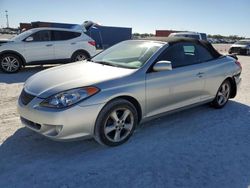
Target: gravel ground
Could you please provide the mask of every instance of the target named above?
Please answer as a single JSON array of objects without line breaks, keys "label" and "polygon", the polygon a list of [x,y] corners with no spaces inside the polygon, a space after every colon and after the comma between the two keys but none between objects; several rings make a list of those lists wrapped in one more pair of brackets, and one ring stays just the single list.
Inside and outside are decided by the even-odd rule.
[{"label": "gravel ground", "polygon": [[16,110],[16,102],[24,81],[30,76],[46,67],[38,67],[26,68],[19,73],[11,75],[0,73],[0,187],[4,188],[13,187],[57,187],[62,188],[75,187],[176,187],[199,188],[203,187],[220,188],[247,188],[250,184],[250,87],[250,57],[241,56],[240,61],[243,67],[241,88],[236,98],[230,101],[224,109],[216,110],[206,105],[184,111],[154,120],[140,126],[129,142],[121,146],[113,148],[107,148],[99,145],[93,140],[80,141],[64,143],[51,141],[23,127],[20,122]]},{"label": "gravel ground", "polygon": [[10,39],[15,36],[17,35],[9,34],[0,34],[0,39]]}]

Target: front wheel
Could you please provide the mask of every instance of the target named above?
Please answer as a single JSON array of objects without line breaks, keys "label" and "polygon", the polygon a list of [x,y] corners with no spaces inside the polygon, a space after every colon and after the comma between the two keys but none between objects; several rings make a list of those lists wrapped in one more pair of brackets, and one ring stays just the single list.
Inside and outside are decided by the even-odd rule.
[{"label": "front wheel", "polygon": [[113,101],[112,101],[105,106],[100,113],[97,119],[95,129],[95,137],[96,141],[104,145],[111,146],[116,146],[120,145],[124,143],[131,137],[138,122],[138,116],[137,111],[133,104],[132,105],[129,101],[122,99],[118,99]]},{"label": "front wheel", "polygon": [[212,106],[216,108],[221,108],[225,106],[228,101],[230,97],[231,89],[231,83],[227,80],[225,80],[221,85],[213,102],[212,101]]},{"label": "front wheel", "polygon": [[0,67],[4,72],[9,73],[15,73],[19,71],[21,67],[22,63],[21,64],[21,59],[17,56],[13,54],[6,54],[2,56],[0,62]]}]

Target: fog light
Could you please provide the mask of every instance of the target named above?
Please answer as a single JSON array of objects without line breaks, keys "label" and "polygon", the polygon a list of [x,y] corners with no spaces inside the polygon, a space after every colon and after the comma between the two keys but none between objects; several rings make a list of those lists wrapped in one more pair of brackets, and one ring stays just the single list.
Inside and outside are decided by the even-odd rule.
[{"label": "fog light", "polygon": [[58,135],[60,133],[63,127],[62,125],[57,125],[55,129],[55,130],[57,133]]}]

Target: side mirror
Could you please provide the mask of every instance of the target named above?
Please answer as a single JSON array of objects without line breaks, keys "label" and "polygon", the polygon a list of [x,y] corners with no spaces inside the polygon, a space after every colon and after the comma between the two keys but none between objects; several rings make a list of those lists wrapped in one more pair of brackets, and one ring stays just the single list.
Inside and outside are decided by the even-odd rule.
[{"label": "side mirror", "polygon": [[26,42],[30,42],[33,41],[33,37],[29,36],[31,37],[26,38],[25,40]]},{"label": "side mirror", "polygon": [[170,61],[159,61],[153,66],[153,70],[156,72],[164,71],[171,70],[172,70],[172,65]]}]

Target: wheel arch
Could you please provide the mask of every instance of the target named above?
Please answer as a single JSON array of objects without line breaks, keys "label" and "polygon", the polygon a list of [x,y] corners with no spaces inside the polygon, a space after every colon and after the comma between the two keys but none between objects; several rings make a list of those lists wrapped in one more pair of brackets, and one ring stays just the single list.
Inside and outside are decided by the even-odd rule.
[{"label": "wheel arch", "polygon": [[[120,140],[117,141],[119,142],[114,142],[106,137],[104,131],[105,133],[103,122],[107,120],[103,119],[105,118],[104,114],[103,115],[102,111],[105,113],[110,112],[111,112],[112,107],[116,107],[113,105],[120,104],[119,102],[123,102],[127,101],[127,103],[132,103],[129,106],[133,105],[135,109],[132,110],[133,112],[138,114],[137,118],[137,125],[139,124],[141,115],[140,111],[141,111],[139,103],[134,97],[125,95],[121,95],[123,96],[117,96],[109,100],[106,103],[102,108],[99,113],[95,121],[95,125],[93,131],[93,135],[96,141],[101,144],[103,145],[112,146],[117,146],[127,141],[133,133],[136,128],[136,123],[129,132],[129,133],[124,139]],[[136,112],[133,111],[137,110],[136,111]]]},{"label": "wheel arch", "polygon": [[8,54],[12,54],[18,56],[21,60],[23,62],[21,62],[23,66],[26,64],[26,61],[24,57],[19,53],[15,51],[11,50],[4,50],[6,51],[2,51],[0,54],[0,59],[3,55]]},{"label": "wheel arch", "polygon": [[114,98],[113,98],[106,103],[106,104],[118,99],[123,99],[128,101],[133,104],[137,111],[138,115],[138,123],[141,121],[142,117],[142,109],[140,103],[139,104],[138,100],[131,96],[127,95],[120,95],[122,96],[117,96]]},{"label": "wheel arch", "polygon": [[234,98],[236,96],[237,92],[237,86],[235,81],[233,77],[228,77],[224,80],[228,80],[230,82],[232,89],[230,94],[230,98]]}]

